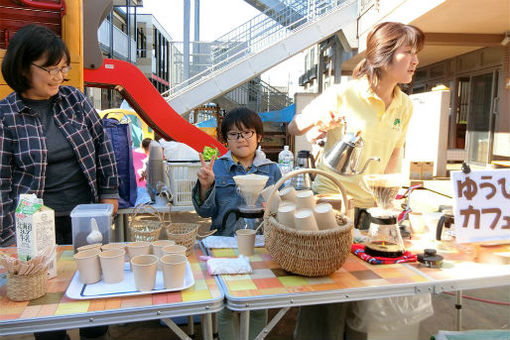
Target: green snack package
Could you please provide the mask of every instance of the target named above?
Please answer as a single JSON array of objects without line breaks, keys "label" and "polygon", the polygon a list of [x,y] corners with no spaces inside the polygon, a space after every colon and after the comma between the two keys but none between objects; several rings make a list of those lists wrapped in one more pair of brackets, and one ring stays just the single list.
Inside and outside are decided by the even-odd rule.
[{"label": "green snack package", "polygon": [[202,153],[205,161],[211,161],[214,156],[218,156],[219,155],[219,151],[217,148],[213,148],[208,146],[205,146]]}]

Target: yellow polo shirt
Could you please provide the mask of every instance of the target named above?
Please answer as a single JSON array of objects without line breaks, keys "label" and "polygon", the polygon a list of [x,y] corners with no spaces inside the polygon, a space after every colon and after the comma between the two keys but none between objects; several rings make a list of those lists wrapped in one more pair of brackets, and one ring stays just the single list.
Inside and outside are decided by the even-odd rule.
[{"label": "yellow polo shirt", "polygon": [[[361,180],[365,174],[383,174],[393,150],[403,146],[409,121],[412,114],[412,101],[396,85],[392,102],[386,110],[384,103],[370,88],[368,80],[364,78],[352,80],[347,83],[333,86],[329,88],[304,108],[302,115],[313,115],[330,111],[346,118],[348,132],[355,132],[361,129],[361,135],[364,141],[364,145],[358,163],[359,170],[364,166],[369,157],[378,156],[381,160],[380,162],[372,161],[363,175],[341,176],[328,169],[320,159],[317,168],[327,171],[335,176],[344,186],[347,192],[353,199],[356,207],[367,208],[375,205],[372,196]],[[313,183],[313,190],[319,193],[333,193],[338,192],[336,185],[331,181],[322,176],[318,176]],[[328,131],[324,152],[325,153],[343,138],[343,126]]]}]

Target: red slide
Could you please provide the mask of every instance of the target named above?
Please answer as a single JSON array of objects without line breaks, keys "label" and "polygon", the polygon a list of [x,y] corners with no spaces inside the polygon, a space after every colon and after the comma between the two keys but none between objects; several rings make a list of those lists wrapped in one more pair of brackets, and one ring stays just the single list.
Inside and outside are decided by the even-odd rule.
[{"label": "red slide", "polygon": [[85,85],[91,87],[112,88],[118,90],[123,97],[138,114],[149,126],[159,134],[168,139],[172,139],[186,144],[199,152],[203,151],[204,146],[217,147],[221,155],[228,151],[222,144],[185,120],[169,105],[143,73],[134,65],[125,61],[110,59],[104,59],[102,66],[97,69],[84,69],[84,77]]}]

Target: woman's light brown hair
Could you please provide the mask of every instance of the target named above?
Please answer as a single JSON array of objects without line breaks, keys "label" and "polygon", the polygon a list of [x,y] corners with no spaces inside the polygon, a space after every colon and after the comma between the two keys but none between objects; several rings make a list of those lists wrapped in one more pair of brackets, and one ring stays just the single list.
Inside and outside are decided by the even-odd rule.
[{"label": "woman's light brown hair", "polygon": [[382,68],[387,65],[391,64],[395,51],[402,46],[409,46],[418,52],[422,50],[425,38],[423,32],[418,28],[412,25],[408,25],[396,22],[385,22],[374,26],[367,36],[367,41],[366,56],[356,67],[353,72],[353,78],[367,77],[372,88],[375,88],[381,79],[382,72]]}]

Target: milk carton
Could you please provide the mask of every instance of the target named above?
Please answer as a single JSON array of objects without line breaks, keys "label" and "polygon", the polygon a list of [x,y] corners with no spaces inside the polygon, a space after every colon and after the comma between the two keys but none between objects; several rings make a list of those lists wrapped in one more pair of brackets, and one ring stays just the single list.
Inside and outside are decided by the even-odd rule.
[{"label": "milk carton", "polygon": [[[42,200],[31,194],[21,194],[18,205],[15,212],[16,236],[18,258],[27,261],[43,252],[48,246],[54,246],[56,242],[55,237],[55,224],[54,211],[42,204]],[[57,274],[56,254],[54,254],[48,266],[48,278],[54,278]]]}]

